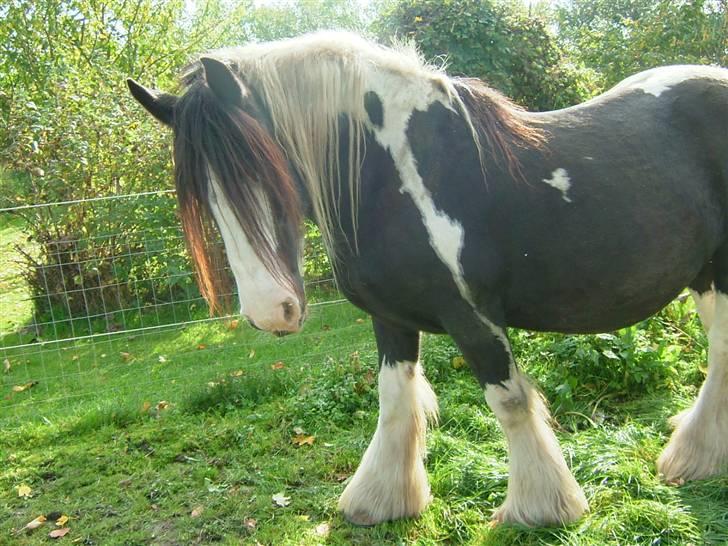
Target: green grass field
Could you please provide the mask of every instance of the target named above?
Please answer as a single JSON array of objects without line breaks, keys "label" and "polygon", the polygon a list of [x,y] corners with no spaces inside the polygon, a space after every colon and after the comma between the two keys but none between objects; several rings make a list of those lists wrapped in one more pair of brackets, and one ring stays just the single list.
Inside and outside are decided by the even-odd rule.
[{"label": "green grass field", "polygon": [[[377,415],[376,354],[368,318],[349,304],[317,305],[303,334],[279,340],[227,321],[195,324],[186,328],[155,329],[133,336],[115,334],[94,339],[0,352],[10,365],[0,384],[0,544],[46,544],[56,517],[68,515],[66,544],[492,544],[649,545],[728,544],[728,476],[676,487],[663,485],[655,475],[655,461],[669,434],[667,418],[691,403],[703,378],[707,342],[690,302],[675,301],[656,318],[620,332],[581,337],[511,332],[517,359],[544,391],[559,424],[557,432],[566,457],[589,499],[592,512],[569,528],[533,529],[490,525],[491,512],[506,498],[507,454],[504,439],[479,387],[447,337],[424,337],[423,366],[440,399],[440,425],[429,434],[427,466],[435,499],[422,517],[363,529],[351,526],[335,511],[338,496],[353,473],[375,427]],[[1,287],[2,335],[9,340],[31,311],[21,303],[23,286]],[[18,238],[17,225],[0,225],[0,245]],[[42,514],[50,520],[32,532],[22,527]],[[13,387],[39,382],[18,393]]]}]

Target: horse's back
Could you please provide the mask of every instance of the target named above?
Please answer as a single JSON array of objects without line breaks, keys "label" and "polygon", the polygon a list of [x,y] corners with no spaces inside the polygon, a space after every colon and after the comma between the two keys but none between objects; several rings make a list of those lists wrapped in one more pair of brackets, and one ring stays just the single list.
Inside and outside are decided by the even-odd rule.
[{"label": "horse's back", "polygon": [[678,66],[650,70],[627,79],[603,95],[581,106],[534,116],[550,137],[545,151],[529,151],[520,156],[528,185],[520,185],[503,176],[497,196],[501,247],[506,259],[505,305],[508,323],[529,328],[578,332],[612,329],[630,324],[657,311],[692,281],[726,238],[728,167],[728,70],[709,67]]}]

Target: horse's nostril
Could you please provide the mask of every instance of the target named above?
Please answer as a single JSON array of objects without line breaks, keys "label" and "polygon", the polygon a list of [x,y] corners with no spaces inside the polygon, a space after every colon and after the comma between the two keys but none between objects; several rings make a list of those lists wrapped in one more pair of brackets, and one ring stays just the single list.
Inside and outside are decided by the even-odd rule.
[{"label": "horse's nostril", "polygon": [[295,308],[295,304],[292,300],[288,299],[282,303],[284,314],[284,319],[289,323],[294,317]]}]

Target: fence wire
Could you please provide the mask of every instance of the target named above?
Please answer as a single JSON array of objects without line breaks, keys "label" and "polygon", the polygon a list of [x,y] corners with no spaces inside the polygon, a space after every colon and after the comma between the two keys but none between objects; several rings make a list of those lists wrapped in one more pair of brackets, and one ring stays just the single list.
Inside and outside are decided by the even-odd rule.
[{"label": "fence wire", "polygon": [[[144,193],[0,209],[0,358],[2,369],[0,388],[0,422],[6,427],[39,420],[47,422],[79,415],[102,406],[140,406],[142,410],[232,377],[244,380],[247,373],[267,367],[275,374],[283,368],[347,358],[351,354],[375,351],[365,316],[342,299],[329,278],[306,279],[309,300],[310,317],[303,333],[281,339],[254,330],[234,315],[211,318],[205,302],[197,290],[179,226],[170,222],[147,229],[133,229],[29,241],[28,217],[19,217],[31,210],[34,219],[63,214],[64,208],[82,206],[86,215],[102,215],[117,203],[141,202],[159,198],[160,192]],[[165,199],[162,205],[173,208],[175,200]]]}]

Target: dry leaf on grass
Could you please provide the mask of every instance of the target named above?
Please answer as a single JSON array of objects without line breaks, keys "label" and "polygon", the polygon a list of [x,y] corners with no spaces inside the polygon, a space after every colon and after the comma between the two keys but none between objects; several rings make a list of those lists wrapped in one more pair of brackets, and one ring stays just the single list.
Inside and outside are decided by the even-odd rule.
[{"label": "dry leaf on grass", "polygon": [[238,328],[240,322],[239,319],[234,319],[229,322],[227,327],[228,327],[229,330],[234,330]]},{"label": "dry leaf on grass", "polygon": [[251,349],[249,353],[248,358],[251,359],[255,357],[256,353],[254,349]]},{"label": "dry leaf on grass", "polygon": [[204,344],[201,343],[196,346],[197,350],[203,350],[207,348],[208,347]]},{"label": "dry leaf on grass", "polygon": [[131,353],[127,352],[120,352],[120,355],[123,361],[125,362],[129,362],[132,358],[132,357]]},{"label": "dry leaf on grass", "polygon": [[144,401],[141,408],[141,412],[144,413],[148,411],[151,407],[152,403],[148,401]]},{"label": "dry leaf on grass", "polygon": [[68,522],[69,518],[67,515],[61,515],[55,522],[56,526],[61,527],[62,527]]},{"label": "dry leaf on grass", "polygon": [[202,506],[197,506],[192,510],[191,514],[190,514],[192,518],[197,518],[201,516],[204,511],[204,507]]},{"label": "dry leaf on grass", "polygon": [[45,515],[41,515],[36,518],[24,526],[26,527],[22,528],[29,531],[37,529],[39,527],[45,523],[46,519]]},{"label": "dry leaf on grass", "polygon": [[9,359],[5,358],[3,362],[4,366],[4,371],[5,373],[9,373],[11,369],[11,364],[9,360]]},{"label": "dry leaf on grass", "polygon": [[20,497],[27,498],[32,496],[32,489],[28,486],[24,484],[17,487],[17,491],[18,497]]},{"label": "dry leaf on grass", "polygon": [[238,370],[230,372],[230,376],[233,377],[241,377],[244,373],[244,371],[242,370]]},{"label": "dry leaf on grass", "polygon": [[26,384],[13,386],[12,391],[17,393],[25,391],[33,387],[38,384],[38,381],[33,381],[26,383]]},{"label": "dry leaf on grass", "polygon": [[290,503],[290,497],[284,496],[286,495],[282,492],[275,494],[272,497],[274,504],[280,507],[287,507]]},{"label": "dry leaf on grass", "polygon": [[300,447],[307,444],[312,446],[315,440],[315,436],[311,435],[298,434],[292,438],[292,443]]},{"label": "dry leaf on grass", "polygon": [[253,518],[247,518],[244,520],[244,524],[245,528],[249,531],[254,531],[257,525],[257,520]]},{"label": "dry leaf on grass", "polygon": [[167,362],[167,358],[163,355],[159,355],[158,360],[161,363],[165,363]]},{"label": "dry leaf on grass", "polygon": [[279,370],[285,368],[285,364],[281,361],[279,361],[271,365],[271,369],[275,370]]},{"label": "dry leaf on grass", "polygon": [[70,530],[71,529],[67,527],[63,527],[63,528],[56,529],[52,531],[49,533],[49,537],[54,539],[64,537]]},{"label": "dry leaf on grass", "polygon": [[157,403],[156,407],[157,411],[161,411],[169,408],[170,404],[168,401],[162,400]]},{"label": "dry leaf on grass", "polygon": [[319,536],[324,537],[328,536],[328,535],[330,531],[330,524],[327,522],[323,522],[316,526],[314,530],[316,535]]}]

